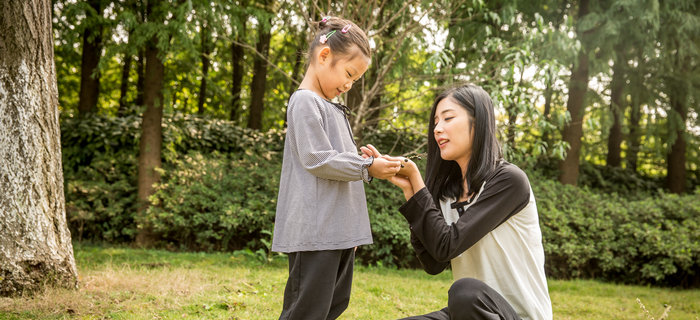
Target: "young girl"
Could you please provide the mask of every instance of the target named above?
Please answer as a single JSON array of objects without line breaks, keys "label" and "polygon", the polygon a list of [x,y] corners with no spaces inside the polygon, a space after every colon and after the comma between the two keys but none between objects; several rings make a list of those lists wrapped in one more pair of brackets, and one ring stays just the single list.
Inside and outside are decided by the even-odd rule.
[{"label": "young girl", "polygon": [[347,308],[350,296],[355,247],[372,243],[369,220],[363,184],[373,177],[386,179],[395,175],[400,169],[400,161],[381,158],[364,158],[359,155],[347,117],[347,108],[330,100],[347,91],[366,71],[370,62],[370,46],[365,33],[352,22],[338,18],[326,18],[321,21],[319,31],[309,48],[310,63],[299,89],[290,97],[287,113],[288,121],[275,222],[272,251],[288,253],[289,272],[280,319],[335,319]]},{"label": "young girl", "polygon": [[[455,281],[449,291],[447,308],[425,315],[408,319],[552,319],[552,311],[544,269],[544,253],[535,200],[526,174],[516,166],[503,160],[497,139],[493,104],[487,93],[480,86],[466,85],[444,92],[436,98],[430,115],[426,177],[425,184],[414,162],[404,159],[405,168],[390,181],[401,188],[407,201],[399,210],[410,224],[412,245],[426,271],[434,275],[445,269],[450,261]],[[375,148],[361,148],[365,154],[380,156]]]}]

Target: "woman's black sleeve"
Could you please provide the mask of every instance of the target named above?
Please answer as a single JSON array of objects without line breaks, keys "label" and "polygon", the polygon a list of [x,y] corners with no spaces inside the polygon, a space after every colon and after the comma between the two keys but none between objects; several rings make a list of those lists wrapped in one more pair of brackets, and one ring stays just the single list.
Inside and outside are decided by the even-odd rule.
[{"label": "woman's black sleeve", "polygon": [[488,179],[483,190],[475,201],[454,224],[447,225],[441,212],[435,205],[432,196],[426,188],[421,189],[399,209],[409,223],[412,233],[432,258],[438,262],[448,262],[469,248],[490,232],[522,209],[528,204],[530,195],[530,186],[525,173],[514,165],[507,165],[499,168],[492,178]]},{"label": "woman's black sleeve", "polygon": [[440,262],[435,260],[426,250],[418,238],[411,231],[411,243],[418,258],[423,268],[428,274],[435,275],[440,273],[448,266],[449,262]]}]

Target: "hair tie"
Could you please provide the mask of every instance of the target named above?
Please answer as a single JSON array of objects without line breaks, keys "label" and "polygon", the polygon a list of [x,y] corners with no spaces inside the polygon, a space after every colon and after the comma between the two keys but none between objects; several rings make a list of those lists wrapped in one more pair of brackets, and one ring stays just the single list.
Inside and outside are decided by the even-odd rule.
[{"label": "hair tie", "polygon": [[345,33],[349,32],[348,31],[351,27],[351,25],[350,24],[346,25],[346,26],[342,28],[341,33],[345,34]]},{"label": "hair tie", "polygon": [[325,44],[330,37],[336,32],[336,30],[332,30],[326,34],[321,35],[319,39],[319,41],[321,44]]}]

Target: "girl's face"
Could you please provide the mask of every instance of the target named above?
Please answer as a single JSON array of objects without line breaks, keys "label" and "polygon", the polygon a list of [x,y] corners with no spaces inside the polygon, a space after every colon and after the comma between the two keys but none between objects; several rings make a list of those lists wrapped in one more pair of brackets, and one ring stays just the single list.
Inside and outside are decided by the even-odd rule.
[{"label": "girl's face", "polygon": [[[322,47],[317,58],[318,68],[317,72],[318,86],[324,97],[329,100],[337,96],[350,90],[354,82],[358,80],[367,71],[370,61],[370,59],[359,52],[355,52],[351,54],[352,58],[348,59],[349,57],[334,55],[328,47]],[[356,47],[354,50],[360,51]]]},{"label": "girl's face", "polygon": [[453,100],[451,97],[446,97],[439,102],[436,107],[434,122],[435,126],[433,132],[433,136],[440,150],[441,159],[448,161],[455,161],[464,169],[471,156],[472,145],[474,136],[474,131],[471,124],[471,118],[466,109]]}]

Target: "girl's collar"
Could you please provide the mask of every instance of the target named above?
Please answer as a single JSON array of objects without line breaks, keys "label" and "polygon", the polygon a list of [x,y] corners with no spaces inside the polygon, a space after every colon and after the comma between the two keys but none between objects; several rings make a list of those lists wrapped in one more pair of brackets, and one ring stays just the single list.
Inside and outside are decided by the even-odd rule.
[{"label": "girl's collar", "polygon": [[313,90],[304,88],[298,88],[297,91],[304,90],[309,91],[316,95],[323,100],[333,105],[337,108],[343,113],[346,118],[349,118],[350,114],[350,108],[342,104],[335,102],[329,100],[321,96]]}]

